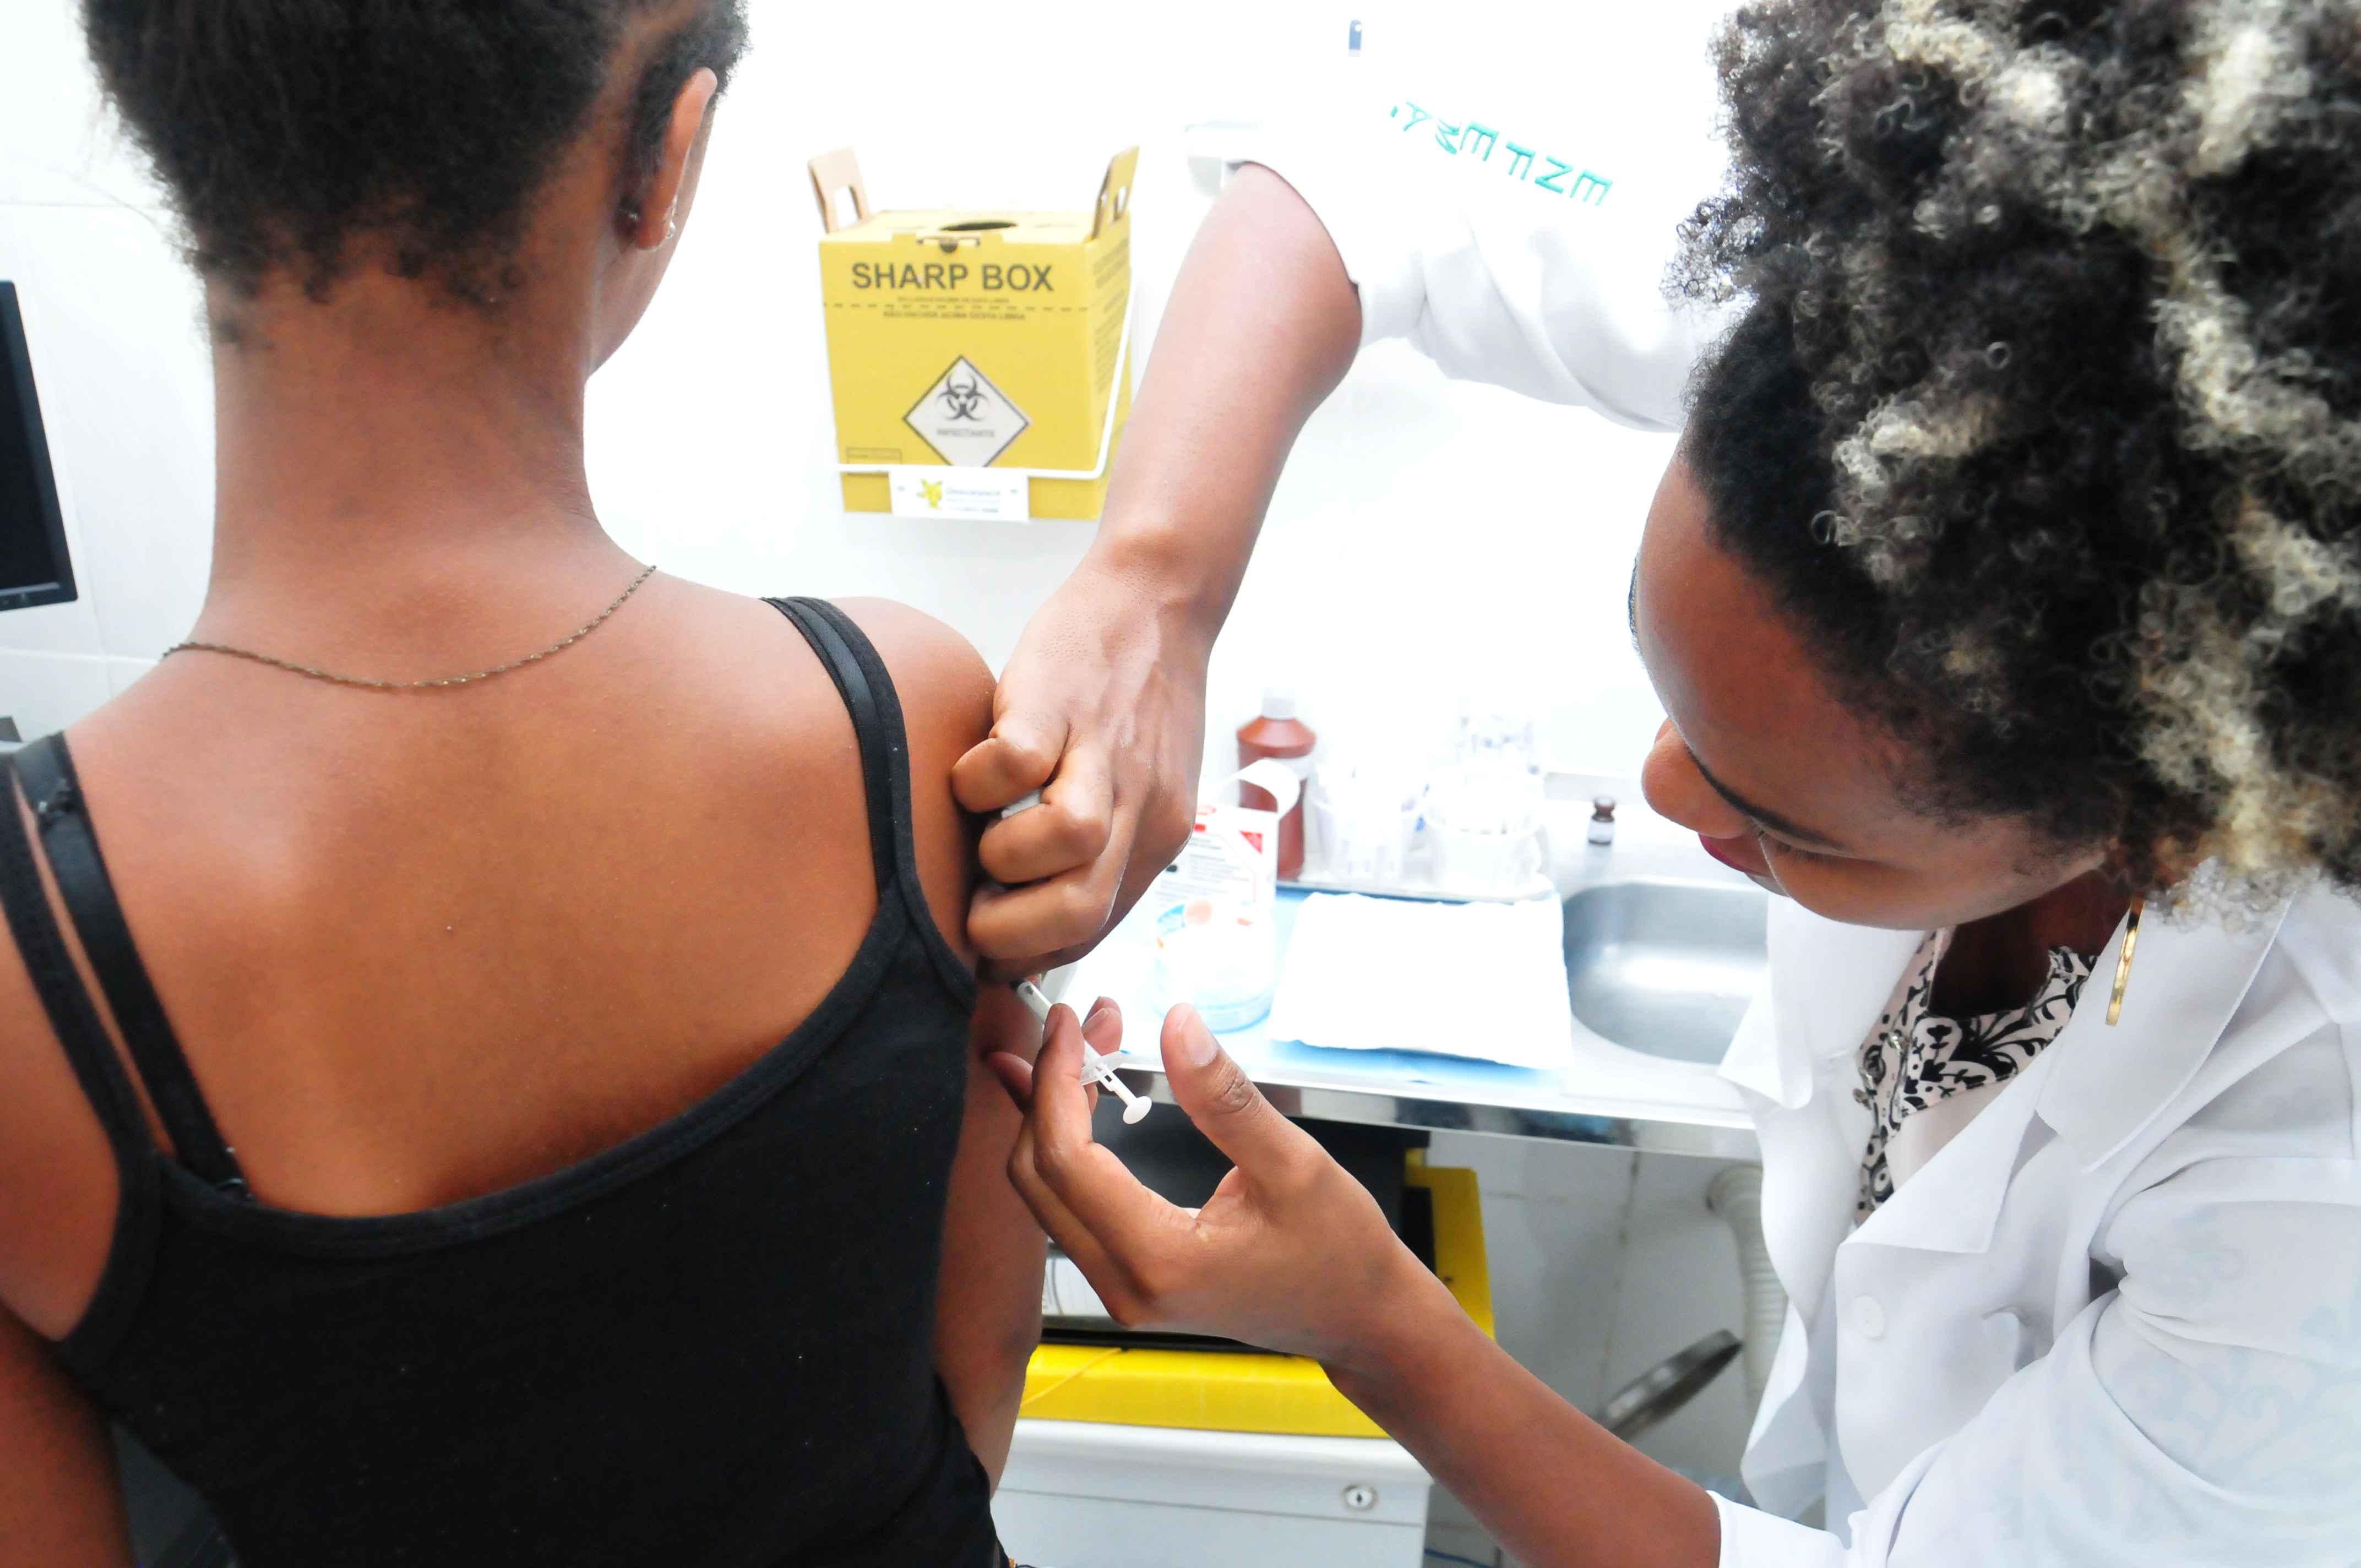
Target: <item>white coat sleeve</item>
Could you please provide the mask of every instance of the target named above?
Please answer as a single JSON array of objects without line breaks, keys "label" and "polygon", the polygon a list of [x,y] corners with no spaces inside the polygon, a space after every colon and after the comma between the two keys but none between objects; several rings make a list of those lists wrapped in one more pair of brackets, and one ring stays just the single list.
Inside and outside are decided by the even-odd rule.
[{"label": "white coat sleeve", "polygon": [[1997,1563],[2105,1568],[2221,1568],[2229,1564],[2351,1568],[2361,1551],[2361,1163],[2348,1158],[2217,1157],[2183,1168],[2126,1200],[2099,1234],[2103,1252],[2122,1266],[2122,1283],[2061,1327],[2048,1354],[2017,1372],[1960,1432],[1920,1455],[1851,1519],[1850,1542],[1724,1502],[1722,1568],[1983,1568]]},{"label": "white coat sleeve", "polygon": [[1535,398],[1589,408],[1623,425],[1662,432],[1680,428],[1690,369],[1720,332],[1726,313],[1673,302],[1665,291],[1681,215],[1709,192],[1653,187],[1630,174],[1603,187],[1547,155],[1458,134],[1439,145],[1436,121],[1377,115],[1353,128],[1280,126],[1263,131],[1247,158],[1284,178],[1323,220],[1359,293],[1365,343],[1405,338],[1452,377],[1495,384]]}]

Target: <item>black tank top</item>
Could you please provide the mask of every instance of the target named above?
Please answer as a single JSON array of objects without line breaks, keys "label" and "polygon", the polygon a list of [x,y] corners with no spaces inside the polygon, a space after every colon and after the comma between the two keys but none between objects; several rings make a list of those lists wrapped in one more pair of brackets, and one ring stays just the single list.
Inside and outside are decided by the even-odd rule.
[{"label": "black tank top", "polygon": [[806,1023],[720,1091],[659,1127],[570,1168],[506,1191],[424,1212],[346,1220],[284,1211],[252,1201],[138,961],[61,740],[37,742],[16,759],[50,867],[178,1159],[156,1149],[121,1064],[71,965],[11,796],[0,796],[0,901],[54,1029],[112,1138],[122,1194],[110,1258],[88,1313],[56,1352],[83,1389],[208,1500],[243,1568],[423,1568],[540,1563],[582,1568],[998,1568],[987,1485],[933,1370],[931,1335],[946,1188],[961,1119],[973,978],[934,927],[915,865],[903,718],[882,661],[840,610],[776,600],[833,674],[859,734],[879,900],[874,919],[849,970]]}]

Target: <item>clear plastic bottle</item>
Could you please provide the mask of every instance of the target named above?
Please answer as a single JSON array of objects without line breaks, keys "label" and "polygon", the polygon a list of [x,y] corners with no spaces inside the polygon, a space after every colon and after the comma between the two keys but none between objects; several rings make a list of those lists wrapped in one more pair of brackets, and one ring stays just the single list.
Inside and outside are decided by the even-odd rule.
[{"label": "clear plastic bottle", "polygon": [[[1285,762],[1301,780],[1308,780],[1312,771],[1311,757],[1318,742],[1315,732],[1298,719],[1296,697],[1291,687],[1275,686],[1266,689],[1259,716],[1236,731],[1239,767],[1268,758]],[[1280,820],[1277,874],[1282,882],[1295,880],[1301,875],[1305,858],[1303,803],[1301,793],[1294,806]],[[1240,784],[1240,804],[1257,809],[1271,810],[1277,803],[1268,793],[1249,785]]]}]

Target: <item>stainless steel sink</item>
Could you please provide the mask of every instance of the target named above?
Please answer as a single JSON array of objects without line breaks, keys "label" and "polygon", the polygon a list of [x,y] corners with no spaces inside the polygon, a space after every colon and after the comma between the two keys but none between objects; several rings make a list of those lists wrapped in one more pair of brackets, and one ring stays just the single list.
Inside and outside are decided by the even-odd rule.
[{"label": "stainless steel sink", "polygon": [[1675,880],[1634,880],[1590,885],[1565,903],[1565,940],[1573,1014],[1581,1025],[1618,1046],[1656,1057],[1709,1064],[1719,1062],[1766,969],[1766,893],[1751,887]]}]

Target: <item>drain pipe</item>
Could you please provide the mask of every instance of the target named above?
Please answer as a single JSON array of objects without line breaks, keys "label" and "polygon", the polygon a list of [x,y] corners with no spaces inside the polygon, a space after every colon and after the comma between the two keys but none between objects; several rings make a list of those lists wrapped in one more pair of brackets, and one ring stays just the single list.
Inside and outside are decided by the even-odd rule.
[{"label": "drain pipe", "polygon": [[1750,1426],[1759,1412],[1785,1321],[1787,1299],[1772,1264],[1761,1226],[1763,1172],[1759,1166],[1738,1166],[1724,1169],[1713,1180],[1708,1193],[1708,1208],[1729,1226],[1736,1241],[1743,1301],[1743,1365]]}]

